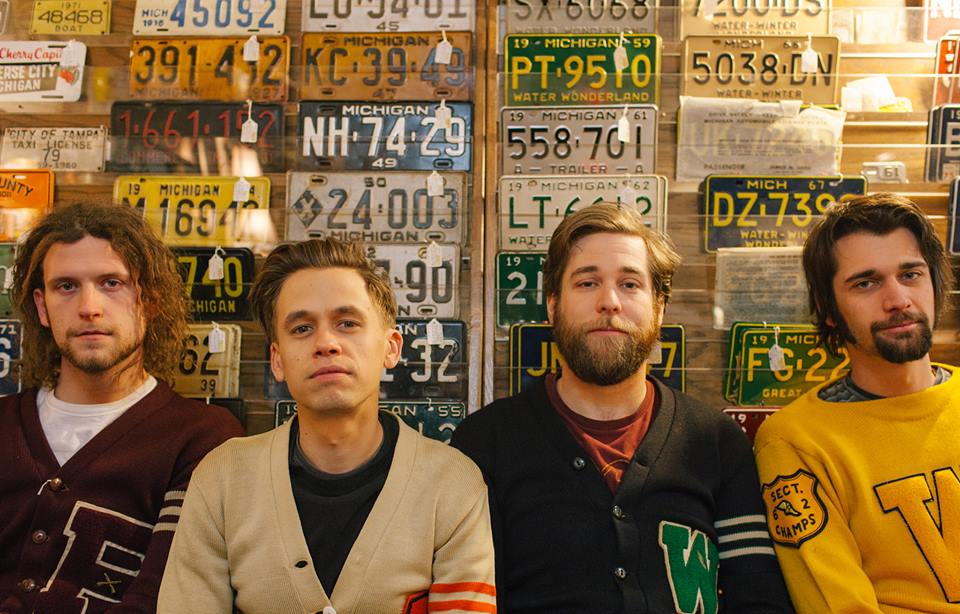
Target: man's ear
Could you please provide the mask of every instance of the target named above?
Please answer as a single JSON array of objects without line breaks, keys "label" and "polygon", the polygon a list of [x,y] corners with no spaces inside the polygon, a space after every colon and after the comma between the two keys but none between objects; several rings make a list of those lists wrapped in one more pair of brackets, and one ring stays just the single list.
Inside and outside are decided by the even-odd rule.
[{"label": "man's ear", "polygon": [[43,290],[38,288],[33,290],[33,297],[39,320],[42,326],[50,328],[49,319],[46,308]]},{"label": "man's ear", "polygon": [[284,372],[282,362],[276,342],[271,342],[270,347],[270,365],[271,371],[275,379],[279,382],[284,382]]},{"label": "man's ear", "polygon": [[391,327],[388,332],[386,342],[386,351],[383,364],[384,368],[389,369],[394,367],[400,362],[403,340],[401,333],[394,328]]},{"label": "man's ear", "polygon": [[547,296],[547,310],[548,320],[552,326],[554,319],[554,314],[557,300],[557,296],[552,294]]}]

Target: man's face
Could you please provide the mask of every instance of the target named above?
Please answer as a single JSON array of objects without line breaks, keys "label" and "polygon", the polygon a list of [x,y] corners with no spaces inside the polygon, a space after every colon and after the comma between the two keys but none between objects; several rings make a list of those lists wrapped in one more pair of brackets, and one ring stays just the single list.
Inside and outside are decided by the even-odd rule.
[{"label": "man's face", "polygon": [[403,339],[396,330],[385,325],[377,307],[373,304],[361,275],[356,270],[341,268],[311,268],[298,271],[286,279],[279,294],[275,310],[275,339],[271,346],[271,368],[278,381],[286,381],[292,396],[300,409],[323,414],[350,414],[363,404],[377,405],[380,377],[384,368],[394,367],[399,359]]},{"label": "man's face", "polygon": [[33,297],[41,324],[49,327],[63,360],[84,373],[98,374],[110,371],[115,367],[142,360],[142,346],[145,328],[145,321],[139,299],[139,291],[125,263],[106,240],[87,236],[74,244],[58,243],[51,246],[43,261],[44,288],[34,290]]},{"label": "man's face", "polygon": [[853,339],[848,348],[855,360],[857,352],[899,364],[920,359],[928,354],[932,341],[930,323],[934,318],[934,295],[931,275],[914,236],[908,229],[900,228],[886,235],[858,232],[839,239],[833,248],[838,268],[833,280],[833,288],[842,322],[827,320],[829,324],[839,326]]},{"label": "man's face", "polygon": [[548,310],[554,329],[554,337],[567,366],[580,380],[597,385],[611,385],[619,383],[641,370],[658,337],[664,306],[662,302],[655,300],[649,271],[646,244],[641,237],[610,233],[598,233],[581,238],[573,245],[562,279],[559,297],[548,297]]}]

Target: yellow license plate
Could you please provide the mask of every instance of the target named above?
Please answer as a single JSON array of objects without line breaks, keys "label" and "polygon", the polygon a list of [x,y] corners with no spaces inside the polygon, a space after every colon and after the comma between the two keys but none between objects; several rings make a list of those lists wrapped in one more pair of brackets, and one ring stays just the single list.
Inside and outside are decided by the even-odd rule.
[{"label": "yellow license plate", "polygon": [[182,246],[250,246],[263,236],[263,226],[271,224],[269,213],[270,182],[266,177],[246,178],[251,187],[248,199],[242,202],[233,200],[234,187],[237,181],[235,177],[169,176],[119,176],[114,183],[114,202],[118,205],[135,207],[143,214],[148,222],[168,244]]},{"label": "yellow license plate", "polygon": [[110,32],[110,14],[111,4],[110,0],[36,0],[30,28],[31,35],[104,35]]},{"label": "yellow license plate", "polygon": [[46,168],[37,170],[0,170],[0,241],[14,241],[37,220],[51,210],[53,195],[54,173]]},{"label": "yellow license plate", "polygon": [[806,36],[689,36],[684,39],[682,95],[700,97],[737,98],[750,98],[770,102],[785,100],[796,100],[813,104],[836,104],[839,90],[838,67],[840,59],[839,38],[835,36],[812,36],[812,47],[817,55],[817,71],[808,73],[803,71],[801,59],[808,40]]},{"label": "yellow license plate", "polygon": [[790,0],[773,2],[745,0],[680,0],[680,39],[694,35],[782,35],[824,35],[829,33],[831,0]]},{"label": "yellow license plate", "polygon": [[440,32],[418,33],[307,33],[303,34],[302,55],[303,74],[299,96],[303,100],[426,100],[430,99],[469,100],[474,90],[472,38],[471,32],[447,32],[446,36],[453,48],[449,64],[436,63],[436,49],[442,38]]},{"label": "yellow license plate", "polygon": [[188,328],[188,334],[175,376],[174,387],[177,393],[184,396],[207,397],[234,397],[239,395],[239,371],[241,336],[241,328],[235,324],[217,324],[225,336],[224,351],[215,353],[210,351],[210,335],[214,327],[214,324],[190,324]]},{"label": "yellow license plate", "polygon": [[290,45],[288,37],[263,37],[258,39],[257,61],[245,61],[244,48],[249,39],[237,37],[233,38],[196,38],[134,39],[131,46],[130,91],[132,97],[148,99],[181,99],[283,101],[287,99],[289,84],[289,63]]}]

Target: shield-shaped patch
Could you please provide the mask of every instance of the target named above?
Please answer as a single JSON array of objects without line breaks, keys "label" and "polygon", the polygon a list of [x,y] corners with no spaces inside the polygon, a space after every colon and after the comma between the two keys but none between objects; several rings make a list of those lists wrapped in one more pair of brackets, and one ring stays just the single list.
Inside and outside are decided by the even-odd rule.
[{"label": "shield-shaped patch", "polygon": [[770,483],[763,485],[763,498],[766,506],[769,531],[773,539],[779,544],[796,547],[820,533],[826,525],[828,518],[827,511],[819,494],[817,476],[805,470],[799,469],[792,474],[786,476],[780,475]]}]

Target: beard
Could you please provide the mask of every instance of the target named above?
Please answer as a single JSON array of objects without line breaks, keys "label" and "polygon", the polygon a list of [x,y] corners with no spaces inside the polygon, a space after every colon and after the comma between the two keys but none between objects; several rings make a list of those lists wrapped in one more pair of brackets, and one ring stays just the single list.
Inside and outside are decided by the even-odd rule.
[{"label": "beard", "polygon": [[[575,326],[566,321],[558,302],[554,315],[553,329],[555,341],[567,367],[582,381],[601,386],[608,386],[620,383],[638,372],[659,338],[659,322],[655,312],[651,325],[646,328],[637,327],[616,316],[607,316],[581,326]],[[589,339],[589,331],[598,328],[610,328],[627,333],[616,338]]]},{"label": "beard", "polygon": [[[106,353],[95,353],[91,355],[83,356],[73,350],[69,342],[59,349],[63,358],[80,371],[93,375],[99,374],[109,370],[121,364],[125,361],[142,347],[142,340],[134,339],[127,344],[120,346]],[[73,334],[68,334],[68,338],[73,338]]]},{"label": "beard", "polygon": [[[901,364],[921,359],[928,354],[932,346],[932,331],[929,325],[929,320],[924,313],[898,312],[887,321],[871,323],[870,331],[874,345],[879,355],[886,361],[897,364]],[[891,338],[878,334],[885,329],[907,322],[917,322],[916,330],[902,332]]]}]

